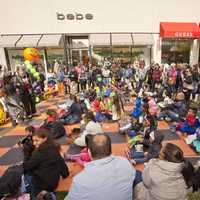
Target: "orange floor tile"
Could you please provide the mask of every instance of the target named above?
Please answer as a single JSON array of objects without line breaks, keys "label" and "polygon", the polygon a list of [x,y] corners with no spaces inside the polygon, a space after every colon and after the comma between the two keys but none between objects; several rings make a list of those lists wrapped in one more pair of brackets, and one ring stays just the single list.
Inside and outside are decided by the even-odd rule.
[{"label": "orange floor tile", "polygon": [[24,135],[25,137],[26,133],[24,129],[26,128],[24,126],[21,130],[17,129],[13,129],[4,135],[9,136],[10,136],[13,135],[11,136],[18,135]]},{"label": "orange floor tile", "polygon": [[74,176],[79,173],[83,170],[83,166],[82,166],[77,163],[73,162],[68,162],[68,164],[67,164],[69,169],[70,175],[68,178],[64,179],[61,178],[59,182],[59,184],[56,190],[57,191],[68,191],[71,185],[73,177]]},{"label": "orange floor tile", "polygon": [[3,165],[5,166],[1,165],[0,170],[0,175],[1,177],[9,166],[7,166]]},{"label": "orange floor tile", "polygon": [[[0,148],[0,158],[2,156],[10,150],[10,148]],[[1,166],[0,165],[0,167],[1,167]]]},{"label": "orange floor tile", "polygon": [[184,154],[184,156],[197,156],[197,155],[186,143],[182,140],[170,140],[168,141],[164,141],[163,144],[167,143],[171,143],[176,145],[180,147],[182,150]]},{"label": "orange floor tile", "polygon": [[136,170],[143,171],[145,166],[143,165],[145,164],[136,164],[138,165],[134,165],[134,167]]},{"label": "orange floor tile", "polygon": [[73,125],[66,125],[64,126],[67,134],[70,134],[74,127],[75,128],[80,128],[80,124],[75,124]]},{"label": "orange floor tile", "polygon": [[59,184],[56,190],[58,192],[62,192],[69,191],[72,181],[72,179],[73,178],[69,177],[65,179],[63,179],[61,178],[59,182]]},{"label": "orange floor tile", "polygon": [[121,156],[125,157],[125,150],[127,147],[126,143],[121,143],[123,144],[112,144],[112,154],[117,156]]},{"label": "orange floor tile", "polygon": [[116,132],[116,134],[119,130],[119,124],[117,123],[102,123],[102,128],[105,133],[114,132]]}]

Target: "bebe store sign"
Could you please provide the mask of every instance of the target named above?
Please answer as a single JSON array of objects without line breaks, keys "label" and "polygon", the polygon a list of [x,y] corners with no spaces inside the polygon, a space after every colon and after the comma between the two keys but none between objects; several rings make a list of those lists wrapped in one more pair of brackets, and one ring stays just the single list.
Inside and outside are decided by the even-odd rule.
[{"label": "bebe store sign", "polygon": [[55,13],[57,14],[57,20],[61,20],[59,21],[66,20],[71,20],[69,21],[76,20],[91,20],[93,19],[93,15],[90,13],[82,14],[84,13],[72,13],[64,14],[60,12]]}]

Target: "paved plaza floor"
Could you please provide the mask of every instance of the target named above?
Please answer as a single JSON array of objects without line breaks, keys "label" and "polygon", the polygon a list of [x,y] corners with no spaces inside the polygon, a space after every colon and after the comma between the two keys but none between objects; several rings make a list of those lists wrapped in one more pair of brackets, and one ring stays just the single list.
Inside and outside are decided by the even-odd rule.
[{"label": "paved plaza floor", "polygon": [[[29,125],[39,125],[42,123],[46,116],[45,114],[47,109],[52,108],[57,109],[58,104],[64,101],[64,97],[55,97],[37,105],[37,109],[40,115],[25,123],[21,124],[14,128],[12,128],[10,123],[0,126],[0,174],[1,176],[9,166],[18,164],[22,163],[23,157],[22,149],[17,144],[20,139],[25,136],[25,127]],[[183,150],[185,157],[194,163],[196,163],[200,158],[184,141],[184,140],[175,133],[171,131],[168,125],[165,121],[159,121],[158,124],[158,129],[157,131],[165,136],[164,143],[170,142],[179,146]],[[112,122],[102,123],[102,126],[105,133],[108,133],[111,138],[112,144],[112,151],[114,155],[125,156],[124,151],[127,145],[126,144],[127,139],[125,135],[119,134],[119,128],[117,123]],[[57,191],[68,191],[74,174],[78,173],[83,167],[75,163],[69,162],[67,164],[72,175],[63,181],[61,178]],[[57,141],[61,146],[61,154],[67,151],[70,153],[75,154],[79,152],[81,149],[74,145],[67,145],[67,135],[57,140]],[[65,126],[66,132],[68,135],[74,127],[80,127],[80,124],[73,125],[69,125]],[[135,166],[135,168],[142,171],[144,168],[144,164],[139,164]],[[125,108],[126,112],[131,111],[133,105],[126,105]]]}]

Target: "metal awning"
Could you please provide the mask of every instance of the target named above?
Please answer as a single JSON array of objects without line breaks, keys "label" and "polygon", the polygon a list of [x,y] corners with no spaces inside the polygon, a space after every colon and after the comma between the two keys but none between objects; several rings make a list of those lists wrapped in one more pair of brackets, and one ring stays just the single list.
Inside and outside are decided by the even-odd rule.
[{"label": "metal awning", "polygon": [[20,35],[1,35],[0,38],[0,47],[15,47],[16,42],[23,36]]},{"label": "metal awning", "polygon": [[61,39],[62,35],[60,34],[58,35],[42,35],[39,41],[38,42],[37,46],[41,47],[50,46],[59,46]]},{"label": "metal awning", "polygon": [[[153,35],[151,34],[136,34],[126,33],[119,34],[115,33],[109,34],[111,33],[104,33],[102,34],[90,34],[89,37],[89,45],[94,46],[110,46],[112,43],[112,46],[123,46],[121,45],[129,46],[146,45],[153,45],[154,41],[153,40]],[[57,46],[61,43],[62,35],[63,34],[33,34],[27,35],[23,34],[25,35],[1,35],[0,38],[0,46],[3,47],[45,47],[47,46],[52,47]]]},{"label": "metal awning", "polygon": [[16,47],[36,47],[38,42],[41,37],[41,35],[22,35],[22,36],[18,41],[17,43],[16,41]]},{"label": "metal awning", "polygon": [[0,47],[37,47],[54,46],[59,46],[61,39],[62,35],[61,34],[49,35],[37,34],[34,34],[30,35],[1,35],[0,38]]},{"label": "metal awning", "polygon": [[89,35],[89,39],[90,45],[95,46],[110,46],[112,43],[112,46],[134,46],[153,45],[154,42],[152,34],[136,34],[126,33],[118,34],[114,33],[110,34],[109,33],[107,34],[91,34]]},{"label": "metal awning", "polygon": [[90,34],[89,37],[89,44],[92,46],[106,46],[110,45],[110,35],[109,33],[107,34]]},{"label": "metal awning", "polygon": [[153,39],[153,35],[151,34],[132,34],[134,46],[138,46],[149,45],[153,45],[154,43]]},{"label": "metal awning", "polygon": [[113,46],[122,45],[133,45],[133,42],[131,34],[112,34],[112,44]]}]

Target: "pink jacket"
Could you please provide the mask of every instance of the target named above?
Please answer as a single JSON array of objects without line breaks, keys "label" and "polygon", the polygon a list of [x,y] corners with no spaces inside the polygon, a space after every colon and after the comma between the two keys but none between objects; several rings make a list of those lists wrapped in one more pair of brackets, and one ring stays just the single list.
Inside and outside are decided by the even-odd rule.
[{"label": "pink jacket", "polygon": [[87,147],[86,149],[85,147],[80,153],[80,157],[82,161],[89,162],[91,161],[88,151]]}]

